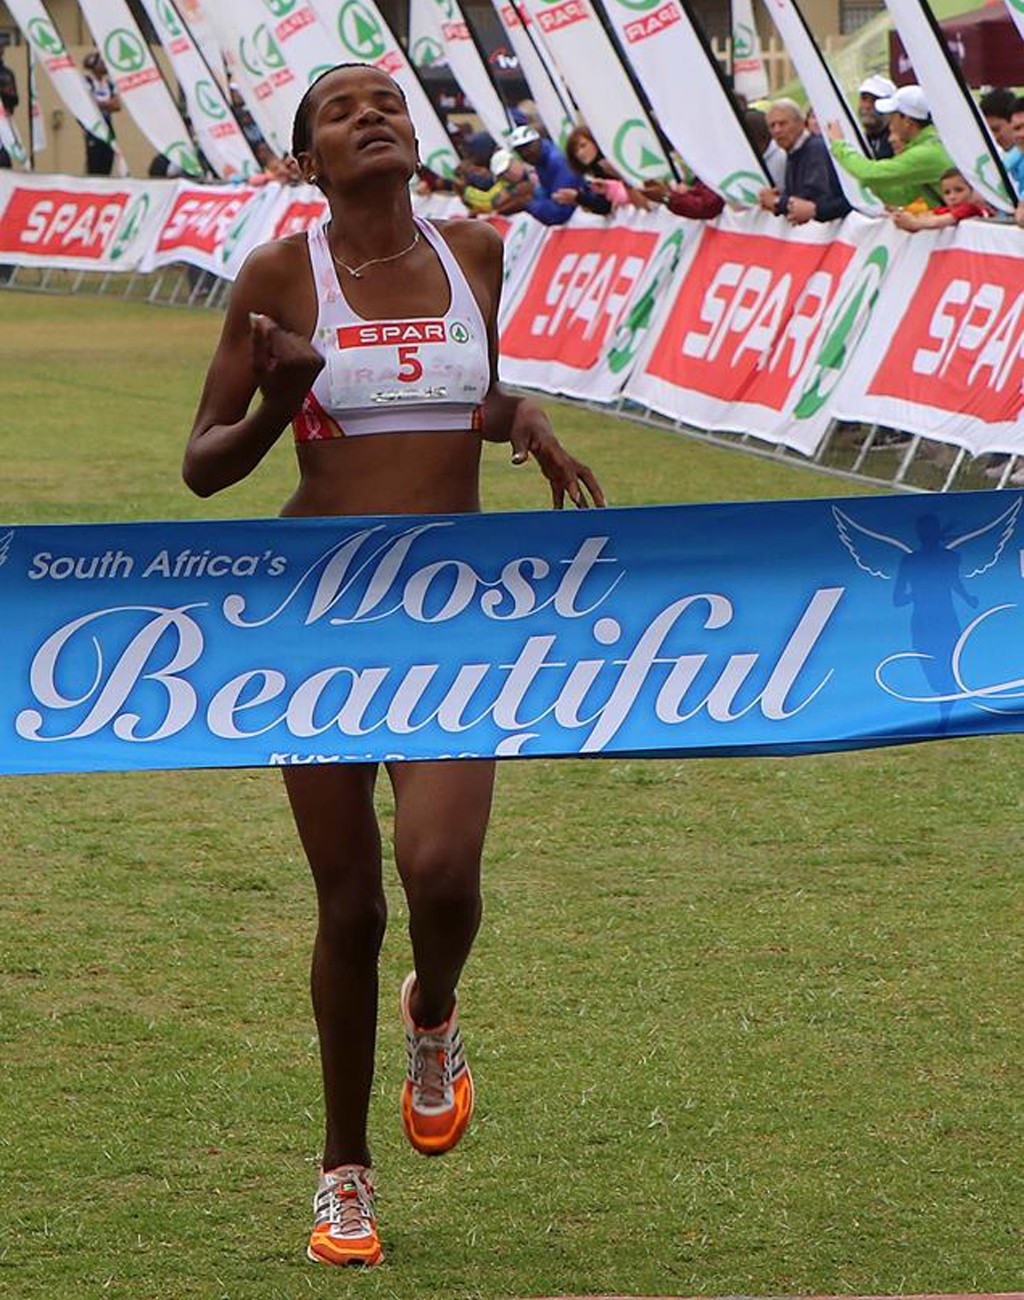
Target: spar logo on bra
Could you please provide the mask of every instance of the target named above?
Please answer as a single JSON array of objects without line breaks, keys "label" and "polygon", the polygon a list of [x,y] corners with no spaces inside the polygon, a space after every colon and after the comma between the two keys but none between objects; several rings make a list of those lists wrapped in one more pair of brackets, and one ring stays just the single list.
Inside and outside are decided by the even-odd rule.
[{"label": "spar logo on bra", "polygon": [[345,349],[365,347],[442,344],[446,341],[447,333],[444,320],[419,320],[370,322],[340,327],[337,331],[338,348]]}]

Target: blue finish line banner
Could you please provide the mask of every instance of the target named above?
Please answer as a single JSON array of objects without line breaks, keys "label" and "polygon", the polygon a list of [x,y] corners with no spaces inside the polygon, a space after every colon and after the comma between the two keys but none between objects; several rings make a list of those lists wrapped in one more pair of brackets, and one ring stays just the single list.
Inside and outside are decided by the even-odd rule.
[{"label": "blue finish line banner", "polygon": [[33,773],[497,756],[786,754],[1023,729],[1024,709],[1021,495],[1002,492],[556,513],[52,526],[0,526],[0,600],[5,622],[0,677],[0,773]]}]

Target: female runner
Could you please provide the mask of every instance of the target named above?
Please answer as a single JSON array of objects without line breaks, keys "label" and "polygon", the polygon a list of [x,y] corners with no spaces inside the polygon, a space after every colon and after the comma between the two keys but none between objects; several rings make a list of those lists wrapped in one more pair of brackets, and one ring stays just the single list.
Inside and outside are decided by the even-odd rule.
[{"label": "female runner", "polygon": [[[183,477],[203,497],[242,480],[293,421],[300,482],[281,513],[310,516],[478,511],[481,439],[511,443],[514,464],[533,456],[550,484],[554,504],[605,504],[594,476],[562,449],[538,403],[504,393],[497,382],[497,315],[502,276],[502,242],[489,225],[465,220],[434,225],[413,215],[408,184],[418,162],[414,131],[401,90],[389,76],[366,64],[336,66],[313,82],[296,111],[293,150],[306,180],[322,189],[331,210],[326,225],[255,249],[237,279],[185,455]],[[385,925],[380,836],[374,808],[375,763],[285,768],[287,793],[318,892],[318,921],[310,978],[323,1072],[327,1132],[308,1254],[322,1263],[371,1265],[381,1261],[366,1124],[374,1061],[378,990],[377,961]],[[481,918],[480,861],[492,796],[493,761],[388,764],[395,802],[393,851],[408,903],[414,968],[399,993],[409,1055],[400,1113],[411,1145],[425,1154],[443,1154],[462,1137],[473,1110],[473,1085],[459,1034],[455,990]],[[377,331],[344,327],[386,320],[430,321],[435,342],[401,348],[379,342]]]}]

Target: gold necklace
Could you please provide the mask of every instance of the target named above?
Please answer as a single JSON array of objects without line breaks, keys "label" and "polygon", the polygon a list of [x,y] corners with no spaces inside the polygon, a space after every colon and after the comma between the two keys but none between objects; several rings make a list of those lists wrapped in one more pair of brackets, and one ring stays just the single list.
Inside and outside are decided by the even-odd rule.
[{"label": "gold necklace", "polygon": [[363,272],[368,268],[374,265],[387,263],[403,257],[413,250],[420,240],[420,232],[417,228],[410,244],[398,252],[388,256],[370,259],[353,268],[332,253],[332,258],[337,265],[348,272],[354,278],[361,278]]}]

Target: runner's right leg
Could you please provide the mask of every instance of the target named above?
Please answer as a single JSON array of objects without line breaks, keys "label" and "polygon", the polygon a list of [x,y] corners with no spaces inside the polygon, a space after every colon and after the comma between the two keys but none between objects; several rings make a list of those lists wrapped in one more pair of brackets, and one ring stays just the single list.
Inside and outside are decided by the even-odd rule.
[{"label": "runner's right leg", "polygon": [[374,1064],[378,989],[377,962],[386,922],[386,907],[381,881],[381,842],[373,801],[377,766],[368,764],[335,764],[283,768],[294,818],[315,880],[318,900],[318,926],[312,960],[311,991],[320,1044],[326,1119],[323,1168],[328,1171],[345,1165],[371,1166],[366,1127]]}]

